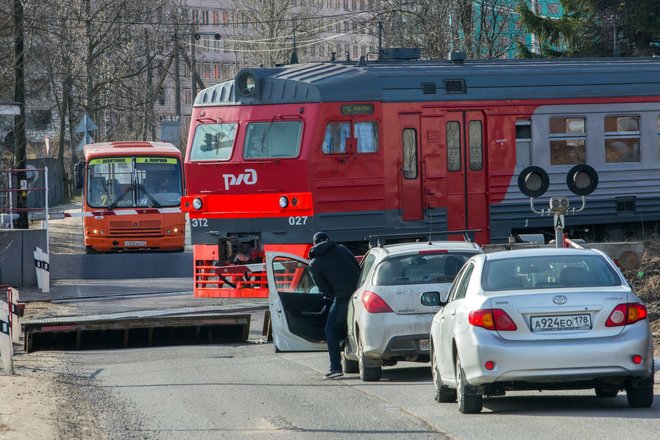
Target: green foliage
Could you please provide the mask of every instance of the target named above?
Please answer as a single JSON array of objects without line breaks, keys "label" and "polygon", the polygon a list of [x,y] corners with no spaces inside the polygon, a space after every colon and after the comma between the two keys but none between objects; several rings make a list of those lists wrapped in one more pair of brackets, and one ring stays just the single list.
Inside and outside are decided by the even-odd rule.
[{"label": "green foliage", "polygon": [[564,56],[587,57],[618,56],[639,56],[660,53],[660,1],[656,0],[560,0],[564,13],[560,19],[543,17],[530,10],[525,0],[520,0],[517,7],[524,28],[538,37],[540,54],[521,44],[518,45],[519,57],[551,56],[556,57]]}]

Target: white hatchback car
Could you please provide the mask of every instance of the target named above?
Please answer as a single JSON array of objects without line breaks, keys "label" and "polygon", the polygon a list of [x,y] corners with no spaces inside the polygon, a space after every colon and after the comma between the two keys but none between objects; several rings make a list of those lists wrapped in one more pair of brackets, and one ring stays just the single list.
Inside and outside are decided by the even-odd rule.
[{"label": "white hatchback car", "polygon": [[633,407],[650,407],[654,401],[653,383],[654,365],[652,339],[645,305],[635,294],[611,259],[600,251],[590,250],[541,248],[532,250],[503,251],[475,256],[465,264],[453,283],[447,301],[441,301],[444,306],[434,317],[430,332],[433,380],[436,400],[440,402],[458,401],[459,410],[464,413],[481,412],[483,396],[500,396],[511,390],[576,389],[594,389],[598,397],[615,397],[621,389],[626,391],[628,403]]},{"label": "white hatchback car", "polygon": [[483,250],[472,242],[448,241],[396,244],[373,248],[364,256],[357,290],[353,296],[348,311],[348,337],[344,348],[343,367],[345,373],[359,373],[363,381],[380,381],[383,366],[393,365],[400,361],[429,362],[429,332],[433,315],[440,309],[439,301],[431,302],[423,301],[430,291],[437,293],[438,297],[446,295],[453,280],[465,261]]}]

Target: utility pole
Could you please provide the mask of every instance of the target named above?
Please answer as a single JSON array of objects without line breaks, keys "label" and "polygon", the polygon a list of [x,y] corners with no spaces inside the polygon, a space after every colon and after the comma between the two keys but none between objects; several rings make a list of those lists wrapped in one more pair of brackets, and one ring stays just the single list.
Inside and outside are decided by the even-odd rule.
[{"label": "utility pole", "polygon": [[193,33],[191,36],[191,62],[192,92],[192,98],[193,103],[197,94],[196,73],[196,66],[195,51],[196,39],[199,39],[199,34]]},{"label": "utility pole", "polygon": [[178,37],[178,34],[175,34],[175,91],[175,103],[177,119],[180,121],[181,119],[181,93],[180,70],[180,49]]},{"label": "utility pole", "polygon": [[[26,140],[25,123],[26,119],[25,98],[24,71],[24,12],[21,0],[14,0],[15,56],[14,60],[15,74],[15,100],[20,106],[20,112],[15,118],[15,139],[16,145],[14,161],[14,165],[17,169],[26,170]],[[28,228],[27,204],[27,180],[25,171],[20,171],[17,175],[17,184],[16,189],[26,189],[23,191],[17,191],[17,203],[16,205],[19,210],[18,228],[23,229]]]}]

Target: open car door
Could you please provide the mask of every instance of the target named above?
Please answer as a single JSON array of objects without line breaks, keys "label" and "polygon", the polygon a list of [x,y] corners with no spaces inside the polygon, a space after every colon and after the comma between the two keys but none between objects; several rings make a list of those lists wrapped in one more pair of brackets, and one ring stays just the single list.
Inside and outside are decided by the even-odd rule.
[{"label": "open car door", "polygon": [[276,352],[283,351],[328,351],[325,342],[325,325],[330,305],[323,297],[313,280],[308,268],[308,260],[293,254],[274,252],[266,252],[266,267],[269,290],[269,303],[273,340]]}]

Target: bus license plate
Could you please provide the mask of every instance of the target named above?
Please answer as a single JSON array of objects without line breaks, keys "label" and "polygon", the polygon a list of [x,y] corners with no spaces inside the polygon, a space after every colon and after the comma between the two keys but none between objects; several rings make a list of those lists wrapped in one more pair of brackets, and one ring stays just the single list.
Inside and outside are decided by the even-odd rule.
[{"label": "bus license plate", "polygon": [[591,321],[591,316],[588,314],[578,314],[574,315],[539,316],[535,317],[531,317],[531,325],[533,333],[534,332],[561,331],[590,330],[592,326]]},{"label": "bus license plate", "polygon": [[138,247],[139,246],[146,246],[146,241],[125,241],[124,244],[124,246]]}]

